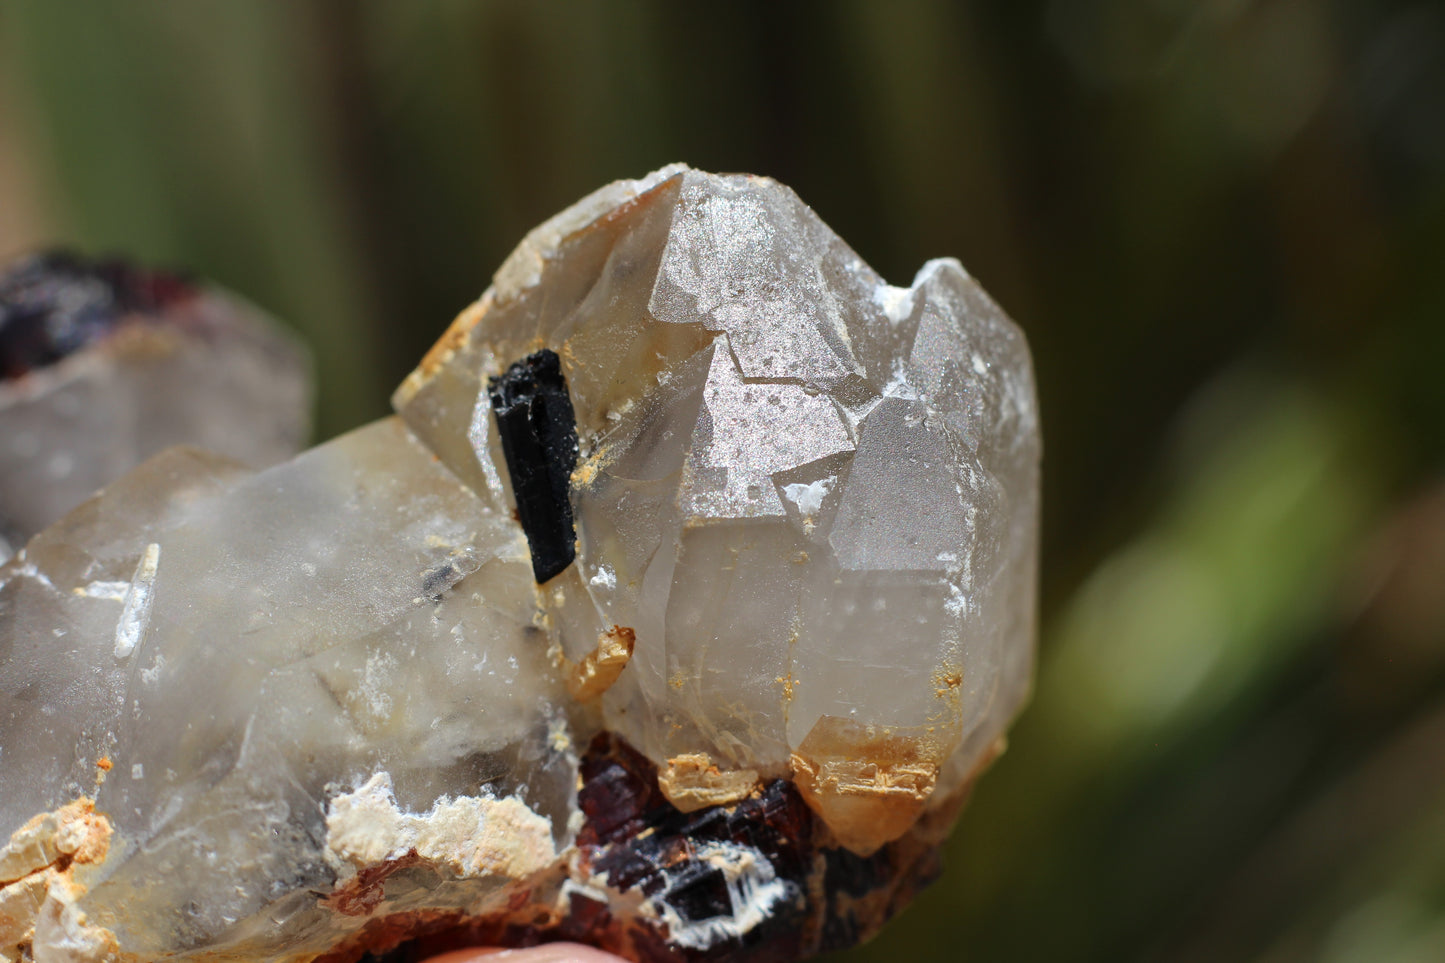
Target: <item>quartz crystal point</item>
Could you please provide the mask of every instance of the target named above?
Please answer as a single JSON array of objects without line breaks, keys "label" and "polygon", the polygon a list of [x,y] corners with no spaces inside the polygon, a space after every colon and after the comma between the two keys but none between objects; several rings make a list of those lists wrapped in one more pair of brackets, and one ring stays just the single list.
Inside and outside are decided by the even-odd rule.
[{"label": "quartz crystal point", "polygon": [[60,250],[21,259],[0,274],[0,559],[104,485],[169,446],[188,443],[259,468],[290,458],[303,446],[309,431],[309,373],[304,352],[256,308],[225,292],[174,275],[112,260],[90,261]]},{"label": "quartz crystal point", "polygon": [[1030,363],[1023,336],[954,260],[929,261],[908,288],[889,287],[786,187],[764,178],[711,175],[676,166],[602,189],[533,231],[394,396],[398,413],[260,473],[187,449],[156,456],[34,538],[0,575],[0,840],[0,960],[344,960],[390,952],[397,958],[468,941],[584,940],[640,960],[788,960],[867,937],[935,871],[936,845],[1027,694],[1032,662],[1040,447]]}]

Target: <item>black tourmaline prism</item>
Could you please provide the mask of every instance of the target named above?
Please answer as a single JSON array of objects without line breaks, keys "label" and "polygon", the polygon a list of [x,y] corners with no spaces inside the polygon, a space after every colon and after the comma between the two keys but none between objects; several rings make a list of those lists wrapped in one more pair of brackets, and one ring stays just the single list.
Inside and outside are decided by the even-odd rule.
[{"label": "black tourmaline prism", "polygon": [[557,353],[543,349],[510,366],[504,374],[489,379],[489,392],[516,501],[519,521],[528,539],[535,579],[540,585],[563,571],[576,558],[575,531],[569,493],[571,477],[579,452],[575,416]]}]

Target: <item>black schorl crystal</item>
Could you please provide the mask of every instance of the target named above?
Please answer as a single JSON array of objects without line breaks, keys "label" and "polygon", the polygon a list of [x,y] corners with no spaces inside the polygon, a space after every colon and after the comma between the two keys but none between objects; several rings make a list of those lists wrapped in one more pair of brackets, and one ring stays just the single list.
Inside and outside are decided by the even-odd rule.
[{"label": "black schorl crystal", "polygon": [[22,259],[0,275],[0,378],[14,378],[55,363],[105,335],[125,320],[148,320],[178,300],[194,296],[197,292],[190,281],[176,274],[140,268],[118,259],[90,260],[60,249]]},{"label": "black schorl crystal", "polygon": [[510,366],[503,375],[489,379],[489,392],[516,500],[519,520],[528,540],[536,582],[543,583],[562,572],[576,557],[575,532],[569,495],[570,479],[579,455],[575,416],[557,353],[543,349]]}]

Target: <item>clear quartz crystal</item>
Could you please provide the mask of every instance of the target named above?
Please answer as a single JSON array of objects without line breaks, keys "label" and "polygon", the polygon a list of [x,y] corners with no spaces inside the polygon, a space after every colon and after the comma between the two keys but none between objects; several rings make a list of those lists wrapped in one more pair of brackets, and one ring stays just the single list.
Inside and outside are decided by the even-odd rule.
[{"label": "clear quartz crystal", "polygon": [[[461,474],[480,474],[476,450],[447,447],[496,363],[547,345],[561,353],[577,404],[586,457],[574,476],[579,535],[579,576],[546,595],[565,651],[575,659],[610,624],[637,630],[636,667],[602,700],[607,725],[642,747],[661,767],[680,754],[704,754],[720,769],[786,773],[814,751],[858,755],[884,735],[906,739],[908,762],[962,779],[986,756],[1025,697],[1031,664],[1038,508],[1039,433],[1030,362],[1023,336],[954,259],[929,261],[907,290],[888,286],[787,188],[767,179],[665,169],[642,181],[611,185],[580,208],[598,220],[573,224],[571,210],[543,227],[514,254],[477,310],[460,318],[443,356],[418,370],[396,395],[402,417]],[[825,815],[840,795],[868,796],[870,787],[844,782],[810,797]],[[887,787],[898,744],[887,741],[867,778]],[[879,791],[871,808],[897,809],[899,795]],[[493,473],[506,474],[494,444],[487,451]],[[849,830],[866,834],[869,806]],[[950,758],[966,743],[970,759]]]},{"label": "clear quartz crystal", "polygon": [[[36,538],[0,572],[0,840],[35,816],[89,794],[115,829],[108,855],[86,874],[84,892],[35,924],[33,951],[101,933],[142,958],[199,954],[309,959],[362,927],[369,911],[338,911],[335,895],[370,864],[420,853],[387,883],[385,910],[483,910],[496,887],[565,862],[581,818],[575,797],[579,752],[600,728],[622,737],[656,764],[661,788],[679,809],[738,801],[767,779],[789,779],[844,846],[864,855],[901,836],[930,805],[951,799],[992,755],[1027,692],[1033,654],[1040,434],[1024,337],[953,259],[928,262],[908,289],[888,287],[787,188],[765,178],[708,175],[678,165],[604,188],[533,231],[394,396],[398,414],[259,473],[191,451],[154,458]],[[542,347],[558,352],[575,410],[582,454],[571,478],[577,561],[543,586],[535,584],[487,394],[487,379]],[[636,638],[630,661],[600,698],[581,705],[566,691],[568,673],[623,628]]]},{"label": "clear quartz crystal", "polygon": [[[117,262],[90,262],[54,252],[22,260],[0,275],[0,361],[6,360],[5,342],[24,340],[25,333],[4,330],[23,326],[15,316],[38,308],[70,316],[72,341],[83,332],[92,339],[39,367],[0,378],[0,559],[35,533],[138,464],[172,445],[190,444],[258,468],[288,459],[303,447],[310,430],[310,370],[304,350],[258,308],[225,291]],[[162,284],[174,289],[163,298],[151,296],[143,307],[126,303],[124,287],[155,288]]]}]

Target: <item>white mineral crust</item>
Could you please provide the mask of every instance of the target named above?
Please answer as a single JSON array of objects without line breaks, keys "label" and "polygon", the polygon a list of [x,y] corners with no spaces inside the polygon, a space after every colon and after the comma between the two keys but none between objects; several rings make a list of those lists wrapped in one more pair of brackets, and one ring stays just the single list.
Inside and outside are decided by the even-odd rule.
[{"label": "white mineral crust", "polygon": [[[577,752],[600,727],[622,735],[658,766],[664,791],[682,808],[737,800],[760,779],[789,777],[844,844],[863,854],[903,834],[931,803],[952,798],[991,756],[1026,695],[1032,668],[1040,442],[1025,338],[953,259],[928,262],[908,289],[889,287],[786,187],[765,178],[711,175],[676,166],[603,189],[533,232],[394,397],[398,413],[259,474],[188,449],[156,457],[35,538],[0,575],[0,839],[84,796],[114,827],[108,855],[78,878],[69,934],[111,933],[121,950],[143,957],[308,958],[366,922],[317,901],[372,861],[421,854],[387,886],[387,909],[480,908],[507,884],[566,852],[576,829]],[[558,352],[576,412],[582,454],[571,480],[578,558],[560,577],[536,585],[487,397],[487,378],[541,347]],[[729,885],[779,899],[782,884],[731,851]],[[568,676],[602,659],[617,679],[600,695]],[[25,951],[41,961],[64,956],[33,924]],[[614,626],[632,630],[636,646],[620,675],[616,648]],[[0,879],[0,900],[31,876]],[[445,854],[450,837],[474,848]]]}]

